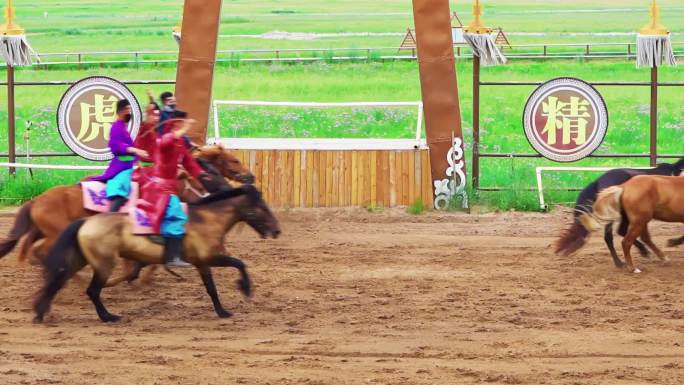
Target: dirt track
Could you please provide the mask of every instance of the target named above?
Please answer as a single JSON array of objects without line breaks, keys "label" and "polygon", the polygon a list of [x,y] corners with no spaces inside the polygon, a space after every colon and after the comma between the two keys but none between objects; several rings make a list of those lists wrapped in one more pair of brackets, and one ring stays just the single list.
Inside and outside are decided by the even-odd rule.
[{"label": "dirt track", "polygon": [[[615,269],[597,235],[580,255],[566,261],[553,256],[548,247],[565,221],[567,214],[492,214],[472,216],[436,214],[414,217],[395,210],[374,215],[360,210],[281,212],[284,237],[275,241],[260,241],[249,228],[231,236],[229,249],[248,264],[257,292],[248,302],[235,290],[235,271],[217,271],[216,276],[224,304],[236,314],[230,320],[217,320],[199,277],[192,271],[182,272],[188,281],[180,283],[160,271],[153,286],[123,285],[103,292],[109,310],[125,317],[119,325],[102,325],[84,293],[86,282],[73,283],[60,294],[45,325],[32,325],[31,297],[41,282],[37,268],[17,264],[15,254],[0,262],[0,384],[448,384],[492,383],[513,384],[684,384],[684,249],[665,249],[673,260],[667,267],[656,261],[638,260],[645,273],[635,276]],[[652,227],[658,245],[683,228],[655,223]],[[10,219],[1,218],[0,235],[7,233]]]}]

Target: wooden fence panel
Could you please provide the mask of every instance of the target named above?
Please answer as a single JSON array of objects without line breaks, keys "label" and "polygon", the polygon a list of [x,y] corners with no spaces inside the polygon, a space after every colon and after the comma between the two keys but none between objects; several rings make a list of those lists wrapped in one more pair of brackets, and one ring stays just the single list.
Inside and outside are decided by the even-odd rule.
[{"label": "wooden fence panel", "polygon": [[407,150],[343,151],[309,150],[284,151],[274,150],[235,150],[234,154],[249,168],[256,178],[256,186],[262,191],[267,202],[275,207],[327,207],[370,206],[386,207],[407,206],[419,200],[429,207],[432,201],[432,185],[428,150]]}]

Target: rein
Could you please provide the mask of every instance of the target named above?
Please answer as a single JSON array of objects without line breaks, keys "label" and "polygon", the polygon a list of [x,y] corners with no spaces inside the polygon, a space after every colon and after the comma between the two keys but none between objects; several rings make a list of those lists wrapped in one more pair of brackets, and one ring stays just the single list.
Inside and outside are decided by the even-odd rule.
[{"label": "rein", "polygon": [[200,198],[202,198],[206,197],[210,195],[208,192],[202,193],[193,187],[192,186],[187,178],[184,181],[184,189],[190,191],[196,195]]}]

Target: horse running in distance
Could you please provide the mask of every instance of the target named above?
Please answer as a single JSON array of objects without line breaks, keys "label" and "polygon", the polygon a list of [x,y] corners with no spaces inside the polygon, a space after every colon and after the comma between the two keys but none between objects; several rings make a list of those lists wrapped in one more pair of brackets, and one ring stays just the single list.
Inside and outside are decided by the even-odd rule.
[{"label": "horse running in distance", "polygon": [[637,238],[640,237],[655,253],[659,259],[666,262],[668,260],[664,253],[653,243],[648,228],[648,223],[653,220],[658,220],[666,222],[684,222],[684,177],[646,176],[635,176],[623,185],[611,187],[601,192],[593,206],[593,214],[586,213],[581,216],[580,220],[586,229],[590,231],[603,224],[614,221],[619,220],[624,213],[629,222],[626,234],[622,241],[622,246],[627,267],[630,271],[637,273],[642,272],[634,266],[630,251]]},{"label": "horse running in distance", "polygon": [[[599,193],[606,188],[622,184],[638,175],[650,175],[677,176],[681,174],[684,169],[684,157],[674,164],[661,164],[651,169],[616,169],[608,171],[581,191],[577,199],[573,215],[573,221],[569,228],[563,231],[554,245],[555,253],[562,256],[569,256],[584,246],[590,233],[581,223],[579,219],[583,215],[592,212],[592,206],[596,200]],[[604,224],[604,239],[616,267],[620,268],[625,266],[618,256],[614,245],[613,234],[613,222]],[[617,234],[624,237],[627,232],[628,222],[625,217],[621,219]],[[638,239],[634,241],[642,256],[648,256],[648,248]]]},{"label": "horse running in distance", "polygon": [[[67,227],[49,253],[45,261],[45,282],[34,304],[35,322],[42,322],[55,296],[73,275],[88,264],[93,268],[92,280],[86,292],[93,303],[100,319],[104,322],[117,322],[121,317],[108,312],[101,300],[100,294],[116,263],[118,257],[146,264],[163,264],[162,247],[146,237],[133,235],[130,221],[125,214],[109,213],[78,220]],[[234,267],[240,271],[239,289],[248,297],[251,292],[251,283],[244,263],[226,254],[223,243],[225,236],[238,222],[245,221],[264,238],[270,237],[277,238],[281,231],[277,220],[256,189],[249,184],[235,189],[222,191],[189,205],[189,221],[186,226],[187,234],[184,240],[183,254],[186,261],[196,266],[218,316],[222,318],[230,317],[231,313],[224,308],[219,299],[211,272],[210,267]]]}]

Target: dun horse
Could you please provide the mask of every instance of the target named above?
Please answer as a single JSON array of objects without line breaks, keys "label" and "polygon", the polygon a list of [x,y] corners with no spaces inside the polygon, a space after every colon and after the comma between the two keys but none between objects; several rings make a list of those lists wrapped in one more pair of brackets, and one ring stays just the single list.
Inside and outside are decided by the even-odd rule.
[{"label": "dun horse", "polygon": [[[34,305],[36,313],[35,322],[42,322],[55,296],[73,275],[88,264],[93,268],[94,274],[86,293],[94,304],[98,315],[103,322],[117,322],[121,317],[109,313],[100,299],[100,294],[115,265],[118,256],[145,264],[162,264],[162,247],[150,241],[148,237],[132,235],[130,222],[126,215],[116,214],[101,214],[74,222],[62,233],[45,260],[45,283]],[[236,189],[223,191],[205,198],[194,204],[189,205],[189,219],[184,245],[184,256],[186,261],[195,265],[198,270],[218,316],[222,318],[228,317],[232,314],[224,308],[219,300],[210,267],[234,267],[242,273],[239,288],[246,295],[250,294],[251,286],[245,265],[240,260],[226,255],[223,245],[225,235],[240,221],[245,221],[264,238],[271,236],[276,239],[280,233],[279,224],[257,190],[251,184]]]},{"label": "dun horse", "polygon": [[[20,259],[26,259],[27,255],[34,257],[38,261],[43,258],[52,245],[59,234],[73,221],[95,214],[87,210],[83,206],[81,186],[77,184],[68,186],[61,186],[51,189],[23,205],[18,213],[8,238],[0,242],[0,259],[11,252],[21,238],[25,236],[24,242],[20,251]],[[202,165],[206,169],[208,164],[213,165],[222,176],[238,182],[253,183],[255,178],[246,167],[232,154],[220,146],[204,146],[193,149],[193,155]],[[208,190],[215,190],[228,186],[224,179],[213,176],[211,186],[206,186]],[[198,199],[191,188],[186,188],[187,193],[180,197],[185,200]],[[197,188],[202,186],[192,185]]]},{"label": "dun horse", "polygon": [[[638,175],[650,175],[677,176],[681,174],[684,169],[684,157],[675,164],[662,164],[655,168],[643,170],[637,169],[617,169],[609,171],[593,182],[580,192],[576,202],[573,218],[573,222],[569,228],[563,231],[555,246],[555,251],[557,255],[567,256],[579,250],[586,242],[589,233],[580,222],[580,217],[584,214],[592,212],[592,206],[600,192],[609,187],[619,185]],[[616,267],[623,267],[624,263],[618,257],[613,240],[613,222],[606,224],[604,228],[604,239]],[[624,237],[629,224],[625,217],[621,219],[618,234]],[[639,240],[635,240],[635,244],[643,257],[648,255],[648,250]]]},{"label": "dun horse", "polygon": [[634,266],[630,251],[633,245],[639,236],[655,253],[660,260],[667,261],[665,254],[653,243],[648,228],[648,223],[654,219],[666,222],[684,222],[684,177],[642,176],[637,176],[620,186],[613,186],[600,193],[593,207],[593,214],[584,213],[579,220],[589,232],[599,225],[619,220],[624,213],[629,222],[626,234],[622,241],[624,255],[628,269],[636,273],[641,271]]}]

